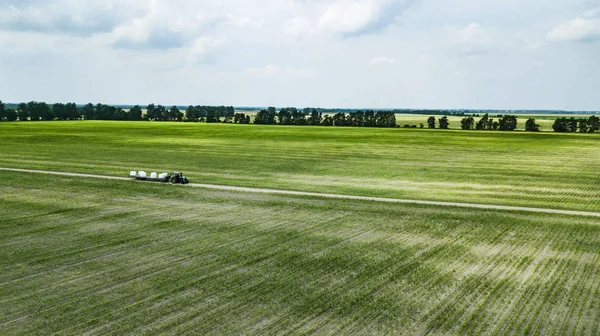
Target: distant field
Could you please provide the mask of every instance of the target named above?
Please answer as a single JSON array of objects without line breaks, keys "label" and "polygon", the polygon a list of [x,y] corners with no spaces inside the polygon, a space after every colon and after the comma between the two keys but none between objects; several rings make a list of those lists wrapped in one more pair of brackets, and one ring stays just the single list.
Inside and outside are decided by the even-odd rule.
[{"label": "distant field", "polygon": [[[193,334],[197,335],[236,334],[377,334],[430,335],[452,334],[491,335],[537,334],[598,335],[600,319],[600,220],[591,218],[374,203],[208,191],[196,188],[124,181],[89,180],[0,171],[0,335],[67,334]],[[166,163],[170,158],[159,151],[154,160]],[[87,145],[102,147],[103,141],[99,138]],[[33,146],[42,156],[49,147]]]},{"label": "distant field", "polygon": [[189,123],[114,122],[80,122],[0,123],[0,166],[108,174],[123,176],[131,170],[164,171],[182,170],[195,182],[413,199],[540,207],[575,210],[600,211],[600,176],[598,172],[600,138],[599,134],[513,133],[497,132],[315,127],[273,126]]}]

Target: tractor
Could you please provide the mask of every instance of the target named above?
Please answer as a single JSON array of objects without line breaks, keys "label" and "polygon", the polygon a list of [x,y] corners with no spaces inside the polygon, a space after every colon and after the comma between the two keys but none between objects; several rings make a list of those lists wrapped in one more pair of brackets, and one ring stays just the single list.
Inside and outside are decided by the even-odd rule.
[{"label": "tractor", "polygon": [[144,181],[159,182],[168,183],[169,181],[174,184],[188,184],[189,180],[180,172],[176,172],[171,175],[167,173],[158,174],[155,172],[153,172],[149,175],[144,171],[135,172],[137,171],[131,171],[129,176],[138,180]]},{"label": "tractor", "polygon": [[170,181],[174,184],[188,184],[189,182],[187,178],[180,172],[175,172],[171,177]]}]

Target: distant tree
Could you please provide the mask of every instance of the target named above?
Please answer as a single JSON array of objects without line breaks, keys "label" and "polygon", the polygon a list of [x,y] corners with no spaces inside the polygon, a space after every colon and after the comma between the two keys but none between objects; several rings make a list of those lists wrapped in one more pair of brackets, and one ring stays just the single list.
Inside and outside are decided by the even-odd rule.
[{"label": "distant tree", "polygon": [[530,118],[526,121],[525,126],[525,131],[530,132],[538,132],[540,131],[539,127],[541,126],[537,124],[536,125],[536,121],[534,118]]},{"label": "distant tree", "polygon": [[61,103],[56,103],[52,105],[52,111],[55,117],[59,120],[65,120],[69,119],[69,117],[66,109],[66,105]]},{"label": "distant tree", "polygon": [[42,120],[43,112],[43,110],[39,107],[37,102],[33,101],[31,101],[27,103],[27,108],[29,112],[30,120],[31,121],[37,121]]},{"label": "distant tree", "polygon": [[471,116],[467,117],[466,117],[461,120],[461,129],[465,130],[469,130],[473,129],[474,125],[474,118]]},{"label": "distant tree", "polygon": [[499,124],[499,129],[503,131],[514,131],[517,127],[517,120],[516,116],[512,115],[505,115],[500,119]]},{"label": "distant tree", "polygon": [[129,113],[121,108],[119,107],[115,109],[114,118],[113,120],[118,120],[125,121],[129,120]]},{"label": "distant tree", "polygon": [[306,114],[307,116],[306,111],[310,111],[308,110],[310,109],[306,108],[302,111],[300,111],[295,108],[291,108],[290,110],[291,120],[291,124],[296,125],[307,125]]},{"label": "distant tree", "polygon": [[209,123],[213,123],[220,122],[220,117],[217,110],[213,108],[207,108],[206,117],[206,122]]},{"label": "distant tree", "polygon": [[263,109],[257,113],[254,120],[254,124],[268,124],[269,118],[269,113],[268,111]]},{"label": "distant tree", "polygon": [[[279,112],[278,113],[279,124],[284,125],[291,125],[292,123],[292,108],[281,108]],[[293,108],[294,112],[295,110],[297,109]]]},{"label": "distant tree", "polygon": [[25,103],[19,103],[16,110],[18,117],[18,119],[21,121],[25,121],[29,120],[30,114],[28,105]]},{"label": "distant tree", "polygon": [[394,112],[380,111],[376,113],[375,114],[375,123],[377,127],[388,127],[392,128],[397,126],[396,116]]},{"label": "distant tree", "polygon": [[568,122],[568,126],[569,132],[576,132],[578,128],[578,120],[573,117],[571,117]]},{"label": "distant tree", "polygon": [[326,115],[323,119],[321,123],[322,126],[333,126],[333,119],[330,115]]},{"label": "distant tree", "polygon": [[114,106],[105,105],[101,103],[97,103],[95,107],[95,119],[98,120],[114,120],[118,119],[116,114],[117,110]]},{"label": "distant tree", "polygon": [[155,120],[158,121],[166,121],[168,116],[168,115],[167,111],[165,107],[159,104],[159,105],[156,106],[154,114],[155,114]]},{"label": "distant tree", "polygon": [[487,112],[477,123],[475,127],[478,130],[484,130],[488,129],[489,114],[488,116]]},{"label": "distant tree", "polygon": [[233,118],[235,114],[235,108],[232,106],[227,106],[229,107],[225,107],[225,110],[224,117],[229,120]]},{"label": "distant tree", "polygon": [[0,99],[0,121],[4,121],[5,120],[7,116],[6,115],[6,110],[5,105]]},{"label": "distant tree", "polygon": [[434,116],[432,116],[427,119],[428,128],[433,129],[437,128],[436,127],[436,119]]},{"label": "distant tree", "polygon": [[183,115],[177,107],[178,106],[172,106],[168,113],[168,120],[173,121],[182,121],[183,119]]},{"label": "distant tree", "polygon": [[143,112],[141,106],[137,105],[134,105],[128,112],[128,119],[134,121],[138,121],[142,120],[142,116]]},{"label": "distant tree", "polygon": [[592,133],[597,132],[600,130],[600,118],[599,118],[596,116],[591,116],[588,120],[587,124],[588,126],[588,132]]},{"label": "distant tree", "polygon": [[83,116],[85,120],[94,120],[95,118],[95,108],[93,104],[91,103],[87,103],[82,109],[81,113]]},{"label": "distant tree", "polygon": [[6,121],[15,121],[18,119],[17,112],[13,109],[6,109]]},{"label": "distant tree", "polygon": [[276,124],[277,122],[277,111],[275,107],[268,107],[267,112],[267,120],[266,124]]},{"label": "distant tree", "polygon": [[441,117],[443,118],[439,118],[439,128],[442,129],[448,129],[449,127],[449,122],[447,117],[445,116]]},{"label": "distant tree", "polygon": [[311,114],[308,120],[308,123],[309,125],[318,126],[321,124],[322,118],[322,114],[317,111],[319,110],[315,109],[312,109]]},{"label": "distant tree", "polygon": [[567,132],[569,131],[567,118],[563,117],[556,119],[552,127],[555,133],[556,132]]},{"label": "distant tree", "polygon": [[333,125],[336,126],[346,126],[346,120],[345,113],[343,113],[339,112],[333,116]]},{"label": "distant tree", "polygon": [[155,120],[157,119],[156,108],[155,104],[151,103],[146,108],[146,114],[150,120]]},{"label": "distant tree", "polygon": [[246,122],[246,115],[243,113],[235,113],[234,115],[233,122],[237,124],[245,124]]},{"label": "distant tree", "polygon": [[65,106],[66,113],[67,117],[67,119],[72,120],[76,120],[80,119],[80,114],[78,110],[77,105],[74,103],[67,103]]},{"label": "distant tree", "polygon": [[588,121],[587,119],[583,118],[582,117],[579,121],[579,123],[578,128],[580,133],[587,133],[589,132]]}]

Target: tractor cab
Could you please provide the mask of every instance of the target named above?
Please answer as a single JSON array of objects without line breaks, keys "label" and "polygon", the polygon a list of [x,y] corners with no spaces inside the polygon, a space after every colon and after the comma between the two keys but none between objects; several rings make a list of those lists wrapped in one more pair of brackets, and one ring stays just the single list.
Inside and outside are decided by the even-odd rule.
[{"label": "tractor cab", "polygon": [[189,183],[188,179],[184,176],[183,176],[182,172],[175,172],[171,177],[171,183],[176,184],[185,184]]}]

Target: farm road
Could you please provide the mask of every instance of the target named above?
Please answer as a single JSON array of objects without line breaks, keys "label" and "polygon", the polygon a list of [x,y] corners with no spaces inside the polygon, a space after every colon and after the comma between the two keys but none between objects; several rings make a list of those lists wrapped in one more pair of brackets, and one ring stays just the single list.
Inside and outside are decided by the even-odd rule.
[{"label": "farm road", "polygon": [[[551,209],[511,206],[492,205],[450,202],[414,200],[375,197],[319,193],[284,190],[244,187],[191,183],[186,186],[209,189],[250,193],[259,193],[298,196],[305,196],[325,198],[368,201],[391,203],[425,205],[455,207],[470,208],[490,210],[515,211],[579,216],[600,217],[600,213],[594,212],[553,209]],[[102,175],[38,170],[9,168],[0,168],[0,171],[7,171],[28,173],[53,175],[75,177],[81,177],[116,180],[127,181],[133,181],[131,178]]]}]

